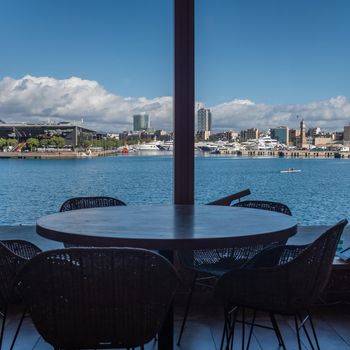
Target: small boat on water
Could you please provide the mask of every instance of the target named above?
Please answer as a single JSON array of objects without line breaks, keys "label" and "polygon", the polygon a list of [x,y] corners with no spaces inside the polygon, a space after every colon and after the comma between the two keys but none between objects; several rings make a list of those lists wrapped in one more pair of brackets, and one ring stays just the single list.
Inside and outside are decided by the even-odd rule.
[{"label": "small boat on water", "polygon": [[280,173],[297,173],[302,172],[300,171],[302,170],[293,168],[289,168],[285,170],[281,170]]}]

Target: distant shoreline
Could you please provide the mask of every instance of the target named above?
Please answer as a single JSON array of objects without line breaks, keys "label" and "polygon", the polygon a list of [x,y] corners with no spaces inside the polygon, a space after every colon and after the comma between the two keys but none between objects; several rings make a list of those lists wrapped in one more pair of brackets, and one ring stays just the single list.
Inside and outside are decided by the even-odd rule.
[{"label": "distant shoreline", "polygon": [[[133,152],[128,154],[119,152],[116,150],[105,150],[107,151],[87,152],[62,151],[58,152],[53,151],[47,152],[0,152],[0,159],[20,159],[24,160],[39,159],[43,160],[56,159],[83,159],[118,155],[126,157],[131,156],[159,156],[168,155],[172,156],[173,152],[163,151],[143,151]],[[297,159],[350,159],[350,152],[322,151],[296,150],[292,151],[270,150],[246,150],[233,153],[227,153],[223,152],[219,154],[213,154],[206,152],[199,152],[195,155],[214,157],[217,156],[221,156],[243,158],[274,158]]]},{"label": "distant shoreline", "polygon": [[63,151],[57,152],[53,151],[47,152],[0,152],[0,159],[40,159],[44,160],[51,159],[78,159],[93,158],[107,156],[117,155],[117,150],[105,150],[107,151],[89,152],[85,152]]}]

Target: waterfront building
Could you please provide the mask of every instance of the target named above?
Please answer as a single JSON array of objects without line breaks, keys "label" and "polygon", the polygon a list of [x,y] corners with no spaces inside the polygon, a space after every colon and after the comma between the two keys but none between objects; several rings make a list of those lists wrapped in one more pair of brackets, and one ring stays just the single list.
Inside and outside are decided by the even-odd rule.
[{"label": "waterfront building", "polygon": [[315,127],[313,128],[309,128],[307,132],[307,136],[310,136],[314,138],[317,136],[321,135],[322,133],[320,128],[319,127]]},{"label": "waterfront building", "polygon": [[38,123],[3,123],[0,124],[0,138],[4,138],[6,139],[11,138],[16,139],[20,142],[24,142],[29,138],[47,139],[56,136],[64,138],[65,144],[66,146],[75,147],[82,145],[84,141],[96,138],[96,131],[77,125],[66,122],[56,123],[57,124],[45,123],[40,124]]},{"label": "waterfront building", "polygon": [[243,130],[240,133],[240,140],[241,142],[245,142],[252,139],[258,139],[259,135],[259,132],[257,128],[249,128],[251,129]]},{"label": "waterfront building", "polygon": [[133,115],[133,130],[136,131],[145,131],[150,130],[150,116],[147,114],[144,113],[142,114]]},{"label": "waterfront building", "polygon": [[281,127],[273,128],[271,130],[271,138],[278,140],[281,143],[287,145],[289,144],[289,128],[285,126],[279,126]]},{"label": "waterfront building", "polygon": [[327,147],[331,145],[333,141],[332,137],[330,136],[318,136],[313,139],[313,144],[317,147]]},{"label": "waterfront building", "polygon": [[299,139],[300,131],[299,129],[289,129],[289,145],[292,146],[297,146],[297,140]]},{"label": "waterfront building", "polygon": [[197,131],[197,132],[196,136],[198,140],[202,141],[206,141],[209,140],[211,132],[209,131],[201,130],[203,131]]},{"label": "waterfront building", "polygon": [[154,136],[155,136],[157,140],[166,141],[168,141],[172,139],[172,136],[164,130],[157,130],[154,132]]},{"label": "waterfront building", "polygon": [[331,134],[333,142],[334,141],[343,141],[344,137],[344,132],[342,132],[336,131],[338,132],[334,132]]},{"label": "waterfront building", "polygon": [[210,136],[210,133],[212,129],[212,115],[210,109],[200,108],[197,113],[197,131],[200,132],[208,132],[205,134]]},{"label": "waterfront building", "polygon": [[344,145],[350,145],[350,125],[348,126],[344,126],[344,130],[343,139]]},{"label": "waterfront building", "polygon": [[295,135],[295,146],[300,149],[309,147],[309,145],[306,138],[306,133],[304,120],[302,119],[300,122],[300,126],[298,135]]}]

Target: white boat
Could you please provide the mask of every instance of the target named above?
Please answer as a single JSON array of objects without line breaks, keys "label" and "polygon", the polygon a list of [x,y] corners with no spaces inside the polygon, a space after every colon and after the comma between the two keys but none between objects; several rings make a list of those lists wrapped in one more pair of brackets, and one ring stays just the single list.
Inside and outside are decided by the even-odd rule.
[{"label": "white boat", "polygon": [[173,141],[165,141],[164,143],[160,144],[158,144],[158,148],[163,151],[173,151]]},{"label": "white boat", "polygon": [[302,171],[299,169],[289,168],[285,170],[281,170],[280,173],[298,173]]},{"label": "white boat", "polygon": [[159,151],[158,143],[152,142],[148,143],[143,143],[135,145],[134,146],[135,150],[138,151]]},{"label": "white boat", "polygon": [[204,144],[198,144],[198,146],[197,147],[204,152],[209,152],[214,151],[218,148],[218,144],[211,143],[208,143]]}]

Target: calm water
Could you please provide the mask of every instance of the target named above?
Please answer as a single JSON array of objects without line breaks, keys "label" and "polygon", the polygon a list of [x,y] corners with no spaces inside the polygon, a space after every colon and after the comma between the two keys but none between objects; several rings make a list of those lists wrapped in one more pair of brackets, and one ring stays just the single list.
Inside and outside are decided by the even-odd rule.
[{"label": "calm water", "polygon": [[[106,158],[71,160],[0,160],[0,225],[33,224],[40,216],[58,211],[61,203],[70,197],[89,195],[108,195],[117,197],[131,205],[150,203],[172,203],[172,156],[162,154],[157,156],[121,156]],[[241,158],[225,156],[198,156],[196,160],[196,203],[204,203],[245,188],[250,188],[253,194],[248,198],[280,201],[288,205],[299,222],[304,225],[321,224],[330,224],[344,217],[350,218],[350,160],[332,159],[277,159]],[[290,167],[301,169],[301,173],[281,174],[280,170]]]}]

